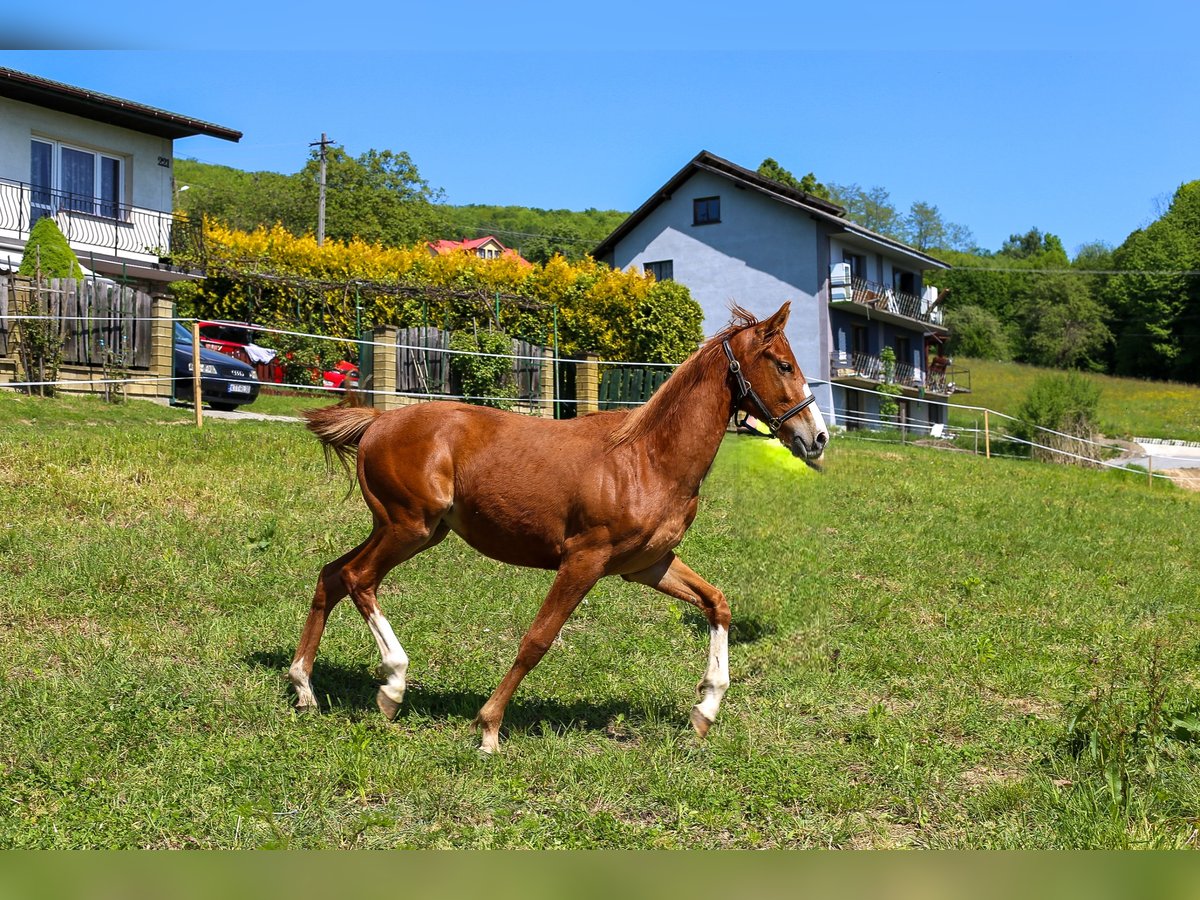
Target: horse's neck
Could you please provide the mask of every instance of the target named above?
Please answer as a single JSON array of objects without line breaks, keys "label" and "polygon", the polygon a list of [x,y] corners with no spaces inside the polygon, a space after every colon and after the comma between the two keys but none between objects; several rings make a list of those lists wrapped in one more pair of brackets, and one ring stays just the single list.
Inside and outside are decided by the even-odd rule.
[{"label": "horse's neck", "polygon": [[727,427],[731,409],[731,393],[725,383],[725,370],[714,367],[693,390],[670,397],[672,408],[661,410],[656,418],[661,425],[647,436],[648,444],[654,449],[659,474],[678,483],[689,495],[697,493],[716,456]]}]

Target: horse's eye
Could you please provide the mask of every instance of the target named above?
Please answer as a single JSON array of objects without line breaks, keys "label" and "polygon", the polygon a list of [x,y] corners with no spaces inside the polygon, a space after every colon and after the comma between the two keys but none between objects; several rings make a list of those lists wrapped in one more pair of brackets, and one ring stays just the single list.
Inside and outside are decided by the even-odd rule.
[{"label": "horse's eye", "polygon": [[776,364],[779,370],[784,373],[791,373],[793,369],[792,365],[786,362],[776,362]]}]

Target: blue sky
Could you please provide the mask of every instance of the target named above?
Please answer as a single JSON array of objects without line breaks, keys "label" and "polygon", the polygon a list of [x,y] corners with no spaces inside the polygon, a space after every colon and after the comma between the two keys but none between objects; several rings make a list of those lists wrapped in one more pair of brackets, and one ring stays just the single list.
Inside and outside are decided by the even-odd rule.
[{"label": "blue sky", "polygon": [[68,33],[19,20],[0,36],[8,46],[58,48],[0,50],[0,64],[217,123],[245,132],[240,144],[196,136],[176,143],[177,155],[249,170],[297,171],[323,131],[354,156],[370,148],[406,151],[448,202],[633,210],[702,148],[751,168],[770,155],[799,176],[811,169],[821,181],[886,186],[898,208],[920,199],[938,205],[946,219],[971,227],[978,245],[996,250],[1008,235],[1034,226],[1060,235],[1069,251],[1090,240],[1119,244],[1131,230],[1149,223],[1179,184],[1200,177],[1200,56],[1194,49],[1200,7],[1181,3],[996,4],[973,11],[967,3],[754,4],[676,3],[433,5],[233,4],[220,0],[189,8],[156,8],[154,17],[118,13],[95,25],[96,6],[63,0],[59,21],[89,22]]}]

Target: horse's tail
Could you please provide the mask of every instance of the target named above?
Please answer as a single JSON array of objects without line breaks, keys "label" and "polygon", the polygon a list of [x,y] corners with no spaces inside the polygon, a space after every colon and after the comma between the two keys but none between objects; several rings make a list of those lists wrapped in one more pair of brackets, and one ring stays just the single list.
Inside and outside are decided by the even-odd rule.
[{"label": "horse's tail", "polygon": [[359,442],[367,429],[381,413],[376,408],[363,406],[357,396],[348,392],[346,398],[336,405],[303,411],[302,415],[307,421],[307,427],[323,444],[327,460],[331,453],[336,455],[345,469],[350,470],[350,460],[356,456]]}]

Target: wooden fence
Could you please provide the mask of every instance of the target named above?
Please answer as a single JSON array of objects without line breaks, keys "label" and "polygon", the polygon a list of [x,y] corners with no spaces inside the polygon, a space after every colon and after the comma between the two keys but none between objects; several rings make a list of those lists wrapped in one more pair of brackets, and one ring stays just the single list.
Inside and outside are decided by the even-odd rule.
[{"label": "wooden fence", "polygon": [[[459,395],[461,390],[451,366],[452,354],[445,352],[449,347],[451,332],[435,327],[414,327],[396,329],[396,391],[402,393],[442,395]],[[513,382],[516,388],[516,399],[522,401],[537,401],[540,397],[543,347],[514,338],[511,343]]]},{"label": "wooden fence", "polygon": [[18,322],[12,317],[21,314],[53,317],[56,330],[63,342],[63,363],[70,365],[97,366],[117,364],[132,368],[149,368],[151,364],[153,299],[149,293],[101,279],[49,279],[38,285],[33,280],[17,276],[0,276],[0,358],[15,354],[14,330]]}]

